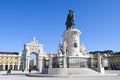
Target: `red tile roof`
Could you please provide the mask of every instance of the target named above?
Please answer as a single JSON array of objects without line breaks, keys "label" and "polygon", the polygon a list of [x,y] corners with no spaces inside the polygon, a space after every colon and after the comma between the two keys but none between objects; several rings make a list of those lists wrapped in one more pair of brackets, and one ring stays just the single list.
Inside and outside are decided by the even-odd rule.
[{"label": "red tile roof", "polygon": [[52,55],[54,57],[58,55],[54,53],[55,54],[51,53],[48,53],[47,56],[51,56]]}]

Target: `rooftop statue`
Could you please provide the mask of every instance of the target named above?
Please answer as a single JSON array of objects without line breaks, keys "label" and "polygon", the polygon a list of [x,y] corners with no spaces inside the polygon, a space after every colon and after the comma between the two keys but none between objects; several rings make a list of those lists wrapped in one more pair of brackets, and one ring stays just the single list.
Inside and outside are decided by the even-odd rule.
[{"label": "rooftop statue", "polygon": [[74,11],[70,10],[69,9],[69,14],[67,16],[66,26],[66,30],[67,30],[74,27],[75,23],[74,22]]}]

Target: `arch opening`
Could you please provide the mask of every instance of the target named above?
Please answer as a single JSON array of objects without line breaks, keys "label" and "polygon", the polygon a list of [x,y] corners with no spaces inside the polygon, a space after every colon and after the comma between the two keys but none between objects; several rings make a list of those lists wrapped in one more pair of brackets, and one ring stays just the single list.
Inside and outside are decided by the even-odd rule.
[{"label": "arch opening", "polygon": [[29,69],[33,70],[37,70],[38,60],[38,55],[36,53],[32,52],[30,55],[30,56]]}]

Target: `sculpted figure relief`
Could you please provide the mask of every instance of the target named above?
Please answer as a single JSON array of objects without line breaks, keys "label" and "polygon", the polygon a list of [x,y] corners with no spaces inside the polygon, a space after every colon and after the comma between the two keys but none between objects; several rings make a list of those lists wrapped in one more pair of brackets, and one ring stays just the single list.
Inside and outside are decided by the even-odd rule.
[{"label": "sculpted figure relief", "polygon": [[67,44],[65,40],[62,44],[60,42],[59,45],[58,53],[66,54],[67,52]]}]

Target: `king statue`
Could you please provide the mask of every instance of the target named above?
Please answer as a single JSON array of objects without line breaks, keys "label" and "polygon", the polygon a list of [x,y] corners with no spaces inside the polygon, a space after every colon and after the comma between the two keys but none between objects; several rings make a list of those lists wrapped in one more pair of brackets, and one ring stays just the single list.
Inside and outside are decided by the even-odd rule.
[{"label": "king statue", "polygon": [[73,28],[75,24],[74,21],[74,11],[70,10],[69,9],[69,14],[67,16],[66,26],[66,30]]}]

